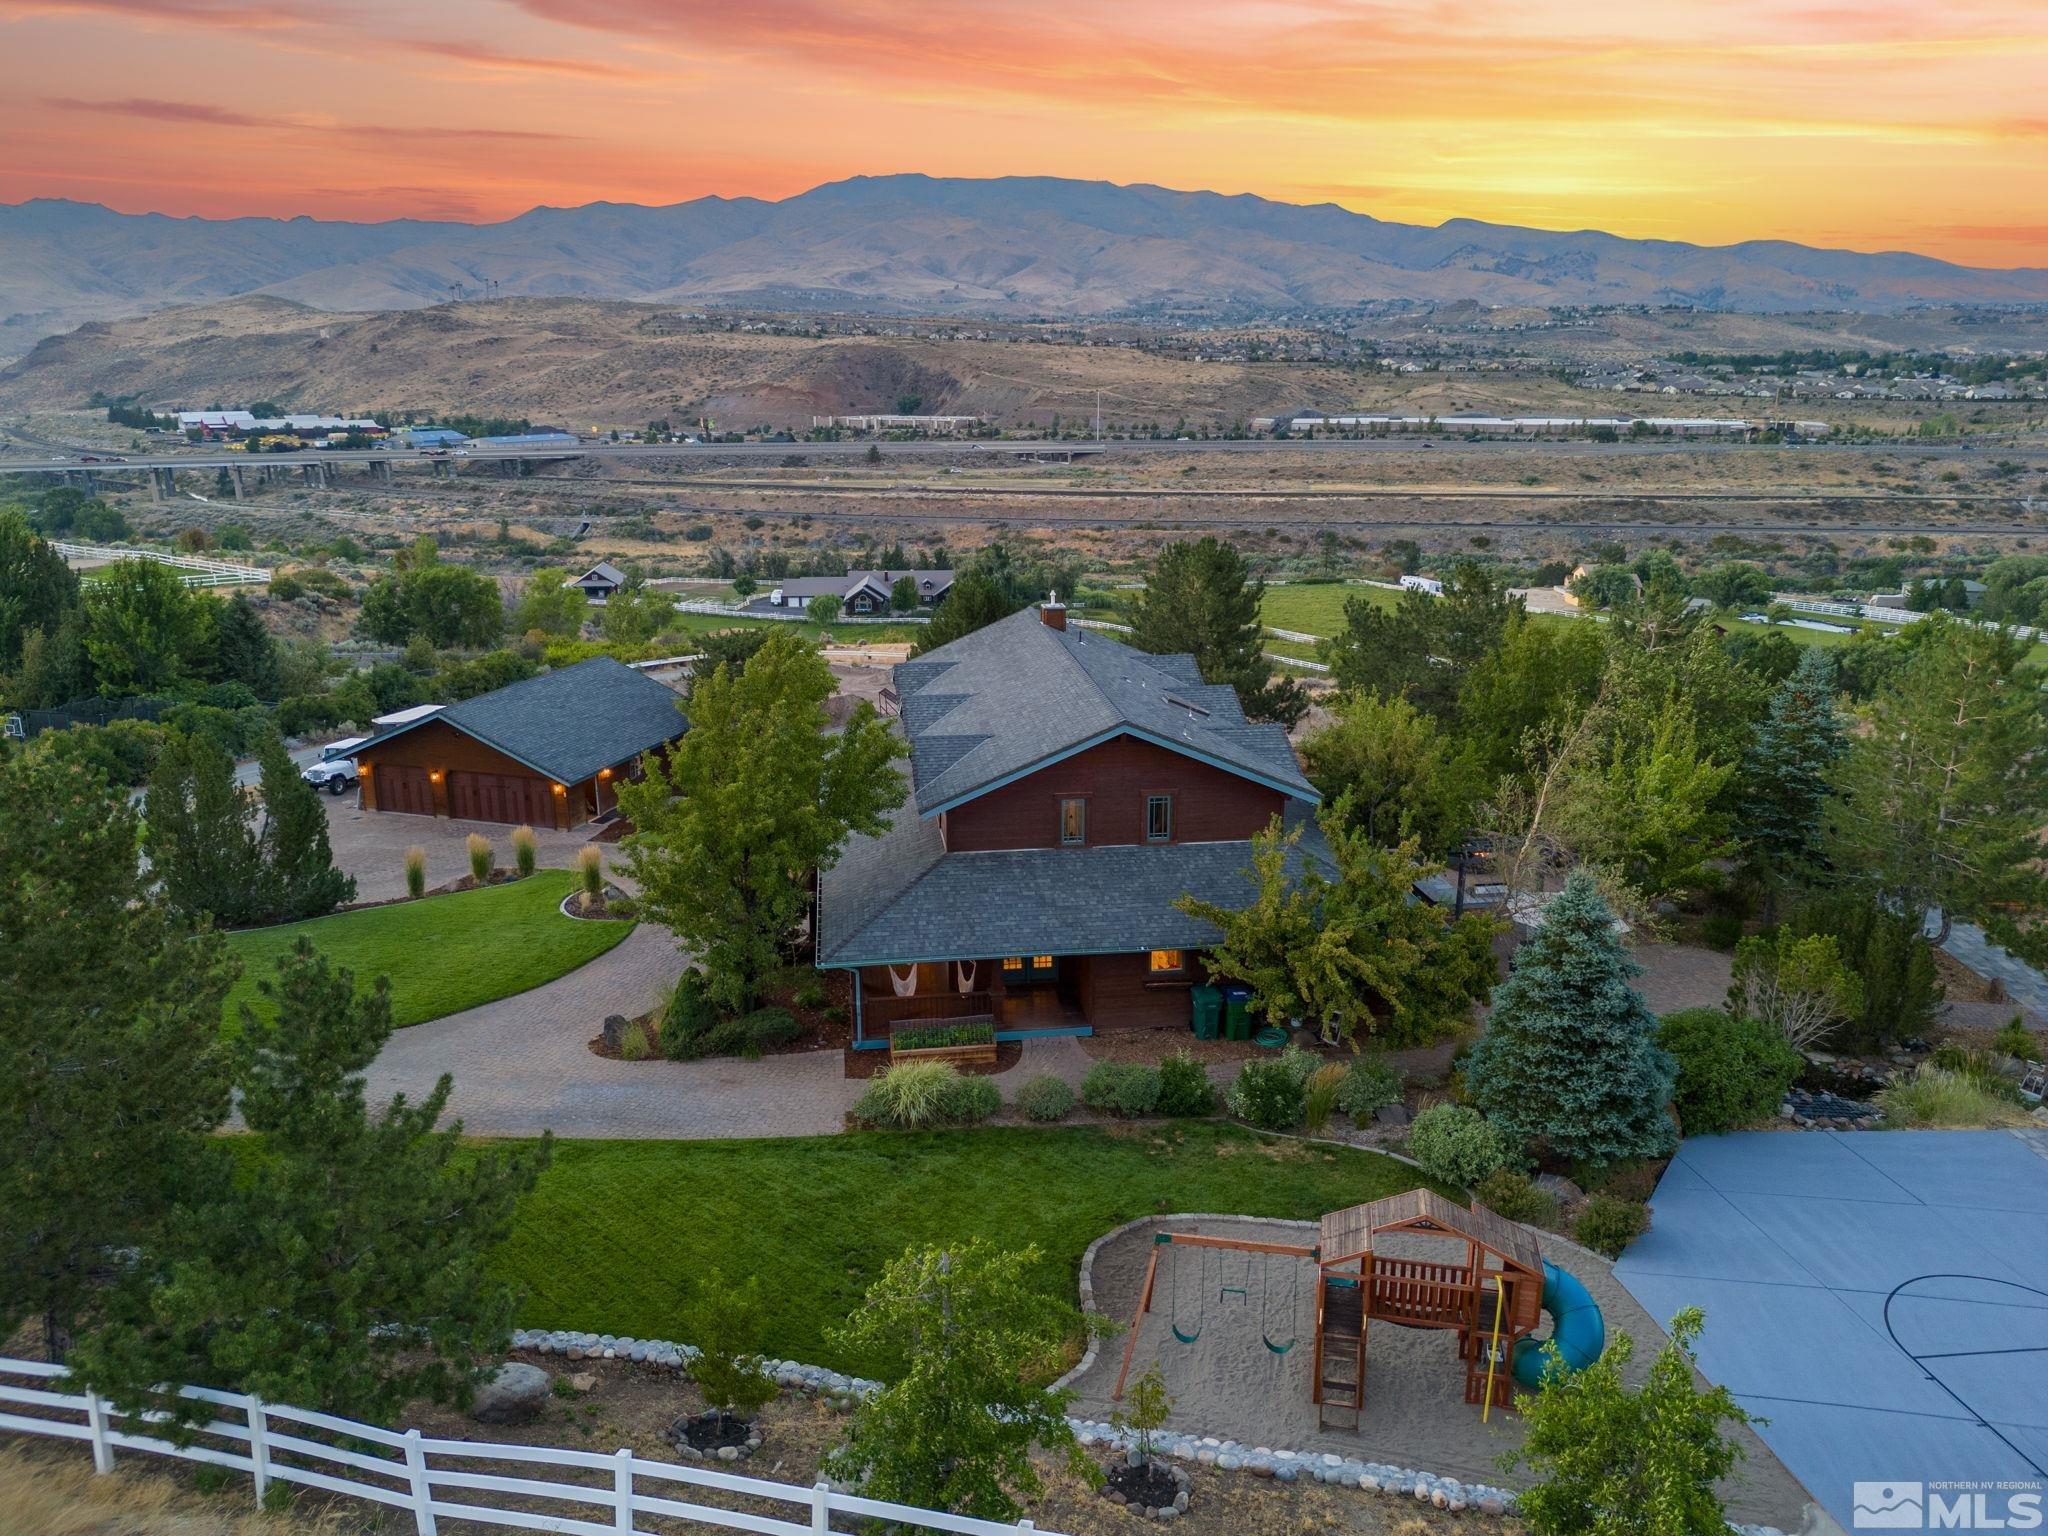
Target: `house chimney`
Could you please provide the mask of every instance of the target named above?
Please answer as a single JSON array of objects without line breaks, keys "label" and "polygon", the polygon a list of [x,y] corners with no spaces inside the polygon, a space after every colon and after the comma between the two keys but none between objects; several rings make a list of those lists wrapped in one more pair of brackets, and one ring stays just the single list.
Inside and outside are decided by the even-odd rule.
[{"label": "house chimney", "polygon": [[1066,629],[1066,608],[1058,602],[1056,591],[1049,593],[1047,601],[1041,604],[1039,610],[1042,623],[1050,628],[1063,631]]}]

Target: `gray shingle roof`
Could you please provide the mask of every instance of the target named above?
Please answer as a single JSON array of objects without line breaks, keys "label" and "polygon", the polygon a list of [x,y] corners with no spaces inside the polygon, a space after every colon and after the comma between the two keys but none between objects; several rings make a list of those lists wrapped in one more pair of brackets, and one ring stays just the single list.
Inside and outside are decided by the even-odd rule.
[{"label": "gray shingle roof", "polygon": [[[906,804],[888,831],[874,839],[857,839],[820,882],[820,965],[843,966],[1027,954],[1127,953],[1158,948],[1201,948],[1216,942],[1215,928],[1174,908],[1173,901],[1184,894],[1233,908],[1252,898],[1250,841],[1009,850],[945,853],[935,827]],[[1305,856],[1328,864],[1327,847],[1311,824],[1289,865],[1296,872]]]},{"label": "gray shingle roof", "polygon": [[372,751],[383,742],[432,721],[447,723],[560,783],[574,783],[661,745],[687,730],[677,694],[642,673],[610,657],[596,657],[450,705],[432,715],[384,733],[358,749],[358,755]]},{"label": "gray shingle roof", "polygon": [[916,808],[927,814],[1091,742],[1122,733],[1135,734],[1271,785],[1296,798],[1312,802],[1319,796],[1303,775],[1280,725],[1247,723],[1232,688],[1203,684],[1190,656],[1151,656],[1088,629],[1056,630],[1044,624],[1035,609],[1027,609],[895,668],[894,680],[911,749]]}]

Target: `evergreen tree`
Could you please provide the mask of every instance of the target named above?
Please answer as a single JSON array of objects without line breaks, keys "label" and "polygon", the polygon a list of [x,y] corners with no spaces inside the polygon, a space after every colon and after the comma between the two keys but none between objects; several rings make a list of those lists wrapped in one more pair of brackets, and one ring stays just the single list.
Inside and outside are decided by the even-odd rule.
[{"label": "evergreen tree", "polygon": [[1907,914],[1938,913],[1941,942],[1957,917],[1981,923],[1994,940],[2035,960],[2048,954],[2048,873],[2042,867],[2039,831],[2048,796],[2048,711],[2044,711],[2040,670],[2025,663],[2029,643],[2007,631],[1982,629],[1937,616],[1928,620],[1910,661],[1872,698],[1840,764],[1836,782],[1843,803],[1827,850],[1838,874],[1865,886],[1884,907]]},{"label": "evergreen tree", "polygon": [[239,593],[220,610],[215,637],[215,671],[220,681],[244,683],[260,700],[275,701],[280,695],[280,673],[277,647],[261,618],[246,596]]},{"label": "evergreen tree", "polygon": [[1510,622],[1525,611],[1521,599],[1508,595],[1503,577],[1473,561],[1460,561],[1447,570],[1439,596],[1418,590],[1407,591],[1392,610],[1362,596],[1346,601],[1344,628],[1324,646],[1335,683],[1345,689],[1372,688],[1390,696],[1404,697],[1435,716],[1448,717],[1466,677],[1483,661],[1500,650]]},{"label": "evergreen tree", "polygon": [[993,578],[977,570],[970,570],[960,574],[936,610],[932,621],[926,625],[914,651],[915,656],[925,654],[1001,619],[1016,611],[1022,604],[1010,602]]},{"label": "evergreen tree", "polygon": [[190,917],[210,916],[223,928],[243,927],[262,920],[267,908],[262,850],[229,752],[209,735],[173,730],[166,735],[147,791],[145,846],[164,898],[173,909]]},{"label": "evergreen tree", "polygon": [[1744,762],[1737,831],[1745,846],[1747,862],[1766,888],[1766,919],[1772,916],[1777,895],[1808,872],[1819,859],[1823,816],[1830,778],[1843,749],[1841,726],[1833,700],[1834,668],[1826,653],[1818,647],[1804,647],[1793,674],[1777,688]]},{"label": "evergreen tree", "polygon": [[1473,1101],[1497,1127],[1526,1143],[1540,1143],[1555,1155],[1601,1163],[1669,1153],[1677,1136],[1666,1110],[1674,1094],[1676,1062],[1656,1044],[1658,1020],[1629,981],[1643,969],[1629,957],[1614,930],[1612,914],[1586,871],[1577,871],[1549,905],[1534,936],[1516,952],[1513,973],[1495,989],[1492,1017],[1469,1057],[1465,1077]]},{"label": "evergreen tree", "polygon": [[276,731],[265,730],[257,744],[256,755],[260,770],[264,816],[258,844],[264,870],[265,921],[289,922],[325,914],[355,897],[355,880],[334,867],[327,817],[316,789],[302,778]]},{"label": "evergreen tree", "polygon": [[79,581],[67,562],[15,512],[0,510],[0,672],[12,672],[22,661],[27,636],[38,632],[54,634],[79,604]]},{"label": "evergreen tree", "polygon": [[1479,769],[1439,725],[1402,698],[1387,699],[1371,692],[1340,696],[1332,708],[1332,723],[1303,742],[1302,755],[1309,776],[1331,806],[1341,805],[1347,822],[1383,848],[1413,837],[1430,856],[1443,857],[1459,845],[1471,829],[1475,806],[1485,786]]},{"label": "evergreen tree", "polygon": [[422,1100],[369,1107],[362,1074],[392,1032],[388,988],[382,977],[366,993],[302,942],[263,986],[276,1005],[274,1020],[243,1008],[239,1044],[242,1115],[257,1139],[231,1182],[185,1206],[165,1247],[147,1256],[110,1304],[108,1323],[80,1349],[80,1374],[125,1407],[157,1405],[156,1382],[202,1381],[280,1402],[383,1422],[418,1397],[460,1403],[507,1345],[517,1293],[493,1272],[490,1257],[550,1155],[550,1142],[512,1152],[465,1150],[459,1121],[437,1131],[452,1085],[445,1074]]},{"label": "evergreen tree", "polygon": [[1298,682],[1279,673],[1263,649],[1263,578],[1252,573],[1239,551],[1210,535],[1196,541],[1168,543],[1161,551],[1147,584],[1131,606],[1132,644],[1152,654],[1192,654],[1206,684],[1232,686],[1248,718],[1293,725],[1307,709],[1306,693]]},{"label": "evergreen tree", "polygon": [[46,1354],[61,1360],[81,1319],[98,1311],[98,1297],[113,1272],[108,1255],[146,1249],[157,1241],[175,1195],[202,1182],[214,1131],[226,1120],[230,1098],[231,1065],[219,1042],[222,1004],[235,968],[219,936],[198,933],[147,895],[136,852],[139,819],[127,796],[88,766],[32,753],[0,761],[0,1149],[0,1337],[28,1318],[41,1320]]}]

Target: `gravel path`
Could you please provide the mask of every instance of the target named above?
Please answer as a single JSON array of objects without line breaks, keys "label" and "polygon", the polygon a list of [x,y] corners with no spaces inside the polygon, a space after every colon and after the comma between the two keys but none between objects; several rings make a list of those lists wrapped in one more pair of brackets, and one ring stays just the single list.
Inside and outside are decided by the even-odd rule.
[{"label": "gravel path", "polygon": [[769,1057],[756,1062],[728,1059],[683,1063],[654,1060],[631,1063],[599,1057],[587,1047],[609,1013],[632,1015],[652,1009],[680,975],[684,964],[668,931],[645,922],[616,947],[581,968],[538,988],[396,1033],[366,1074],[372,1102],[399,1092],[424,1095],[444,1071],[455,1078],[450,1110],[470,1133],[492,1136],[534,1136],[547,1129],[563,1137],[681,1139],[796,1136],[837,1132],[861,1085],[845,1080],[839,1051]]}]

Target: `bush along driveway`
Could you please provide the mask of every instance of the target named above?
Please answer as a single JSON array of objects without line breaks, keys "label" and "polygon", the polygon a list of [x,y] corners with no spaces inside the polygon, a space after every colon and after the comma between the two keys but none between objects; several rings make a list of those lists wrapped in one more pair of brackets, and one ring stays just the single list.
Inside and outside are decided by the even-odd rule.
[{"label": "bush along driveway", "polygon": [[413,1026],[533,989],[579,968],[627,939],[633,923],[581,921],[564,916],[558,908],[575,883],[567,871],[542,870],[530,877],[471,891],[407,901],[229,935],[229,945],[243,961],[245,971],[227,998],[228,1028],[237,1028],[243,1003],[262,1013],[270,1008],[257,983],[274,975],[276,962],[304,937],[337,967],[351,969],[360,988],[368,988],[378,975],[389,977],[394,1025]]}]

